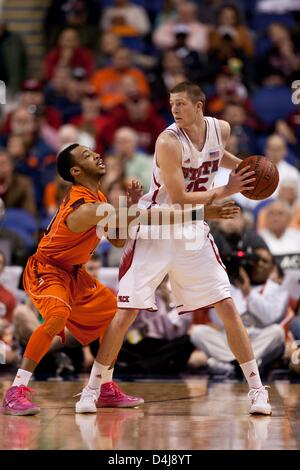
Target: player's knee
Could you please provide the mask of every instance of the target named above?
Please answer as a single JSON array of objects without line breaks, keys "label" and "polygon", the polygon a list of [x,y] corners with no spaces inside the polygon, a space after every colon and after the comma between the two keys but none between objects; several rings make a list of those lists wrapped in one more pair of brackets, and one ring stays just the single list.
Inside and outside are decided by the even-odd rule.
[{"label": "player's knee", "polygon": [[50,315],[46,320],[42,326],[42,327],[47,334],[49,334],[49,336],[54,337],[61,332],[64,328],[66,324],[67,318],[67,316],[61,315]]},{"label": "player's knee", "polygon": [[121,329],[126,330],[129,328],[136,318],[138,313],[138,310],[134,310],[130,309],[126,310],[127,309],[119,309],[116,314],[113,321],[116,326]]}]

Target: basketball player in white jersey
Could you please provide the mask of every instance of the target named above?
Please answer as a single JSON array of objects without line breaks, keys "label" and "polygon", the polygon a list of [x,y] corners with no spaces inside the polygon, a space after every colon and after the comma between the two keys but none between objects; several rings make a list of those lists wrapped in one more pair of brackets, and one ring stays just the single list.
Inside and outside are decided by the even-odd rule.
[{"label": "basketball player in white jersey", "polygon": [[[163,279],[168,273],[177,305],[178,313],[189,312],[208,306],[213,306],[224,323],[230,348],[240,364],[249,385],[250,413],[271,415],[271,407],[268,401],[268,392],[262,384],[257,366],[248,336],[231,297],[229,279],[206,223],[197,221],[188,230],[199,231],[201,242],[194,248],[184,239],[151,239],[137,238],[126,243],[119,273],[118,311],[112,322],[116,333],[102,361],[108,364],[116,358],[127,330],[136,317],[139,309],[156,310],[154,293],[156,289]],[[249,171],[249,166],[238,172],[234,171],[241,160],[224,150],[230,134],[230,127],[227,122],[203,116],[205,97],[199,86],[189,82],[183,82],[172,89],[170,95],[171,109],[175,122],[160,134],[157,140],[153,168],[152,182],[149,193],[143,196],[139,202],[141,208],[159,207],[163,204],[195,205],[206,204],[214,197],[218,200],[226,198],[237,192],[252,188],[254,172]],[[233,170],[226,186],[212,189],[213,181],[220,165]]]}]

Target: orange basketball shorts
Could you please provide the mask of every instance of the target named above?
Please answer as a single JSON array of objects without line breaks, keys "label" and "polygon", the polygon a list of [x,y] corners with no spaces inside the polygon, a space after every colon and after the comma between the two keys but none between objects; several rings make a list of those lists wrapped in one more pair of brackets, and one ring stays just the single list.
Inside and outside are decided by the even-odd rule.
[{"label": "orange basketball shorts", "polygon": [[53,265],[42,262],[34,255],[29,258],[25,269],[23,278],[24,288],[41,314],[43,318],[49,318],[49,312],[53,312],[58,303],[62,303],[65,308],[66,316],[66,321],[65,325],[73,335],[82,345],[86,345],[98,338],[101,338],[115,314],[117,309],[116,297],[107,287],[103,285],[97,280],[89,275],[85,269],[81,267],[70,272]]}]

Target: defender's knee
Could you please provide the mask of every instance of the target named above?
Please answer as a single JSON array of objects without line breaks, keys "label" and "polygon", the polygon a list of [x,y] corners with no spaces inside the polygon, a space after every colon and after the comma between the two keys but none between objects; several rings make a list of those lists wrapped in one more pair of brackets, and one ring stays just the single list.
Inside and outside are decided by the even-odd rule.
[{"label": "defender's knee", "polygon": [[66,308],[61,308],[60,310],[55,312],[48,315],[47,316],[44,323],[43,322],[42,328],[49,336],[54,337],[58,334],[62,332],[66,324],[68,318],[70,314],[70,312],[69,308],[65,307]]}]

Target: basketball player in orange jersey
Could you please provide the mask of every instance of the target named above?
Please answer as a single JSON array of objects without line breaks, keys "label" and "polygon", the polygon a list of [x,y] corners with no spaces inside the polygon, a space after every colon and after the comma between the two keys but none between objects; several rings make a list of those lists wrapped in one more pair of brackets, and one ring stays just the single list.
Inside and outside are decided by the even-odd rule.
[{"label": "basketball player in orange jersey", "polygon": [[[98,208],[107,201],[99,189],[99,182],[106,169],[100,156],[87,148],[74,143],[57,156],[57,170],[62,178],[73,183],[72,188],[58,209],[38,247],[37,252],[29,259],[24,272],[24,287],[44,319],[44,323],[34,331],[27,345],[21,366],[12,385],[6,393],[3,402],[3,413],[15,415],[29,415],[38,413],[40,409],[36,404],[32,403],[28,383],[36,366],[49,349],[53,339],[57,335],[63,336],[65,326],[82,345],[86,345],[98,338],[102,339],[100,348],[93,366],[88,384],[81,393],[81,398],[76,405],[76,413],[96,412],[96,407],[134,407],[144,402],[143,398],[127,396],[112,380],[113,366],[117,355],[107,364],[105,358],[119,327],[118,322],[109,327],[117,309],[116,299],[112,292],[88,274],[83,266],[95,249],[99,241],[96,231],[96,225],[105,219],[105,216],[96,214]],[[229,218],[235,215],[239,208],[229,203],[218,206],[210,204],[205,208],[206,217],[219,218]],[[129,199],[132,203],[137,202],[141,194],[140,186],[135,182],[129,191]],[[122,246],[125,241],[115,239],[110,241],[117,246]],[[150,223],[150,211],[145,211],[145,224]]]},{"label": "basketball player in orange jersey", "polygon": [[[189,229],[200,237],[201,243],[191,248],[184,239],[144,239],[140,236],[133,242],[128,239],[120,265],[118,301],[119,310],[113,321],[119,324],[118,332],[119,336],[114,338],[105,361],[109,361],[117,354],[124,337],[125,332],[137,315],[139,309],[156,309],[154,293],[163,278],[168,274],[175,299],[178,313],[190,312],[201,308],[214,306],[225,327],[228,343],[239,363],[249,386],[249,413],[271,415],[271,407],[268,400],[268,392],[261,382],[260,376],[249,338],[231,296],[230,282],[208,226],[204,221],[198,221]],[[241,160],[225,150],[230,134],[230,127],[227,122],[203,115],[205,96],[199,86],[190,82],[181,82],[170,91],[170,105],[175,122],[162,132],[157,140],[153,165],[153,175],[150,191],[139,200],[139,207],[144,209],[165,204],[178,204],[182,207],[187,204],[206,204],[212,197],[223,199],[246,189],[253,189],[254,173],[245,166],[245,171],[235,171]],[[213,181],[220,165],[232,170],[227,185],[213,189]],[[247,300],[251,309],[251,302],[260,302],[260,299],[249,296]]]}]

